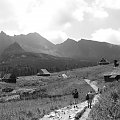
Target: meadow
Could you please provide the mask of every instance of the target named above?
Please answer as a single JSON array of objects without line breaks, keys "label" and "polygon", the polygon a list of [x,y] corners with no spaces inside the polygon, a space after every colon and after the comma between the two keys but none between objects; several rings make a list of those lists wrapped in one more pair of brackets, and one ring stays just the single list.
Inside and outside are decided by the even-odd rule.
[{"label": "meadow", "polygon": [[[22,99],[21,99],[17,101],[13,101],[2,103],[0,103],[0,120],[37,120],[41,118],[46,114],[47,114],[52,111],[69,105],[73,104],[72,90],[73,91],[76,87],[79,93],[79,102],[81,102],[85,100],[85,96],[89,90],[93,90],[92,89],[84,80],[85,78],[89,79],[93,81],[97,81],[99,87],[101,87],[105,84],[103,76],[104,73],[113,69],[114,69],[112,65],[108,65],[106,66],[100,66],[88,67],[59,72],[57,73],[52,73],[50,77],[41,77],[29,76],[26,80],[26,77],[19,78],[18,82],[17,83],[14,87],[14,89],[23,88],[35,88],[38,90],[35,93],[27,96],[22,96]],[[65,73],[68,77],[69,78],[65,78],[61,77],[61,73],[62,74]],[[5,87],[7,86],[5,83]],[[3,85],[0,86],[1,87],[3,87]]]},{"label": "meadow", "polygon": [[101,95],[101,99],[100,97],[99,103],[94,106],[89,115],[87,120],[120,120],[120,81],[116,82],[118,81],[114,81],[114,82],[107,84],[107,90],[103,93]]}]

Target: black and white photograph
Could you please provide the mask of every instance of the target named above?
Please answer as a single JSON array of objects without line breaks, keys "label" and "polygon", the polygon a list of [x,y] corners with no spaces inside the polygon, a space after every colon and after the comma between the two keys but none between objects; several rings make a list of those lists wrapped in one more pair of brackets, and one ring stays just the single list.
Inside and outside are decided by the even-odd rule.
[{"label": "black and white photograph", "polygon": [[0,0],[0,120],[120,120],[120,0]]}]

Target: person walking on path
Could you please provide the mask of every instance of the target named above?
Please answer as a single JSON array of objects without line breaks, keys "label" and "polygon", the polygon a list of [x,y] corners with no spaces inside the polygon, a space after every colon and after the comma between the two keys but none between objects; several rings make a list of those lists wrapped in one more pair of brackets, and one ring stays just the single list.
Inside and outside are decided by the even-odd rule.
[{"label": "person walking on path", "polygon": [[114,60],[114,67],[118,67],[119,65],[118,61],[116,60]]},{"label": "person walking on path", "polygon": [[76,105],[73,107],[77,107],[78,102],[79,94],[77,90],[78,89],[75,89],[72,94],[74,99],[74,103]]},{"label": "person walking on path", "polygon": [[91,90],[90,92],[88,92],[86,96],[86,100],[88,101],[88,108],[90,108],[91,110],[92,103],[94,96],[94,92],[93,94]]}]

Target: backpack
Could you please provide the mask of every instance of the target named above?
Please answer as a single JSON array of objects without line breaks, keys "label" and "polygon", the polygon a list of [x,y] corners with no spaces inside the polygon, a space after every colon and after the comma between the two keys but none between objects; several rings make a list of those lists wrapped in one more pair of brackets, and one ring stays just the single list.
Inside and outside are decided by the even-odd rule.
[{"label": "backpack", "polygon": [[79,95],[78,91],[73,91],[73,93],[72,94],[74,98],[78,98],[79,96]]},{"label": "backpack", "polygon": [[86,96],[86,100],[89,100],[89,95],[87,94]]}]

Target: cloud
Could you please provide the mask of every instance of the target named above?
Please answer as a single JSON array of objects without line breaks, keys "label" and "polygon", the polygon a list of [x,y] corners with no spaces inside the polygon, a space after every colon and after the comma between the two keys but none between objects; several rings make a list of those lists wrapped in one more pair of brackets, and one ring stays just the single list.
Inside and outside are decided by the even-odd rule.
[{"label": "cloud", "polygon": [[9,19],[13,17],[14,17],[14,10],[12,8],[12,4],[8,1],[10,0],[0,0],[0,21],[4,20],[5,19]]},{"label": "cloud", "polygon": [[7,32],[7,33],[14,32],[13,34],[17,32],[15,31],[19,31],[19,27],[16,17],[15,11],[13,7],[13,4],[8,0],[0,0],[0,30]]},{"label": "cloud", "polygon": [[63,0],[65,1],[59,0],[24,0],[26,1],[20,0],[12,0],[11,4],[12,4],[14,11],[15,11],[16,21],[18,23],[19,29],[16,27],[16,31],[20,31],[21,33],[38,32],[41,34],[41,33],[55,31],[62,31],[66,30],[71,27],[73,22],[77,21],[81,21],[84,20],[84,13],[83,15],[84,6],[87,6],[87,3],[82,0]]},{"label": "cloud", "polygon": [[102,8],[96,7],[98,6],[94,6],[92,7],[87,7],[85,11],[88,13],[89,13],[95,18],[101,18],[99,19],[104,18],[106,18],[110,15],[106,12],[108,11],[106,11]]},{"label": "cloud", "polygon": [[96,31],[96,32],[91,35],[93,37],[90,39],[99,41],[104,42],[108,42],[114,44],[119,44],[120,46],[120,28],[119,30],[111,29],[113,28],[110,28],[106,29],[100,29]]},{"label": "cloud", "polygon": [[95,0],[94,5],[97,6],[105,8],[116,9],[120,9],[120,0]]},{"label": "cloud", "polygon": [[48,39],[52,42],[56,44],[61,43],[67,39],[68,37],[66,33],[62,31],[57,30],[59,31],[50,31],[45,33],[45,31],[42,35]]},{"label": "cloud", "polygon": [[[63,41],[67,37],[62,37],[65,36],[72,36],[70,37],[76,36],[77,39],[80,33],[86,34],[90,36],[90,32],[91,33],[96,29],[100,29],[100,25],[102,25],[105,23],[106,26],[105,20],[110,17],[110,12],[108,12],[106,8],[115,9],[119,9],[119,2],[120,0],[109,0],[92,0],[94,1],[86,0],[0,0],[0,29],[6,32],[7,30],[7,34],[26,34],[30,32],[37,32],[46,37],[52,41],[55,41],[56,38],[56,43],[58,43],[58,40]],[[89,27],[89,30],[85,30],[88,29]],[[110,19],[109,22],[110,24]],[[99,25],[96,24],[101,24]],[[89,32],[87,33],[84,32]],[[54,33],[55,35],[52,34]]]}]

